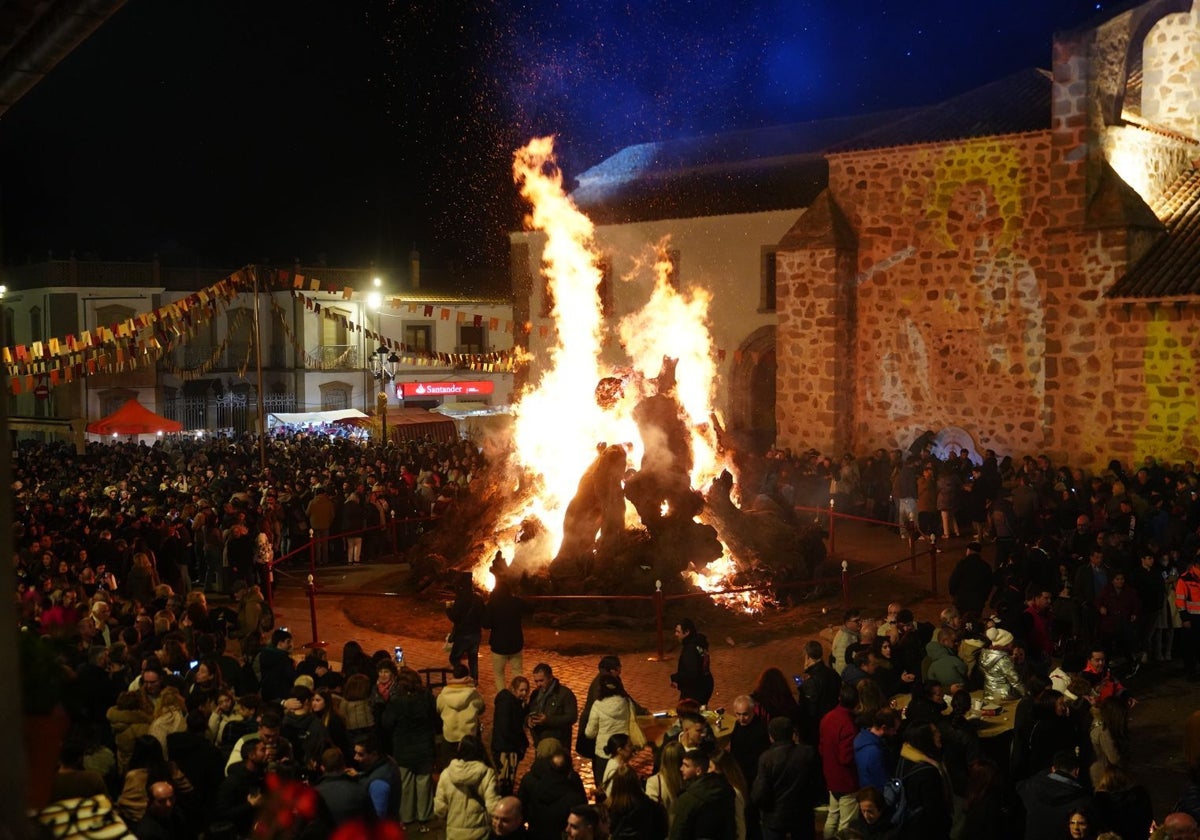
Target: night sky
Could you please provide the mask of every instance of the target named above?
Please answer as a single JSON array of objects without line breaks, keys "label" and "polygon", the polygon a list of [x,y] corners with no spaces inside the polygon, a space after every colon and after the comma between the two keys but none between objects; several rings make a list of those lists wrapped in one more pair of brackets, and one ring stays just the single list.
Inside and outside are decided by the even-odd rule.
[{"label": "night sky", "polygon": [[0,120],[0,253],[9,264],[60,256],[145,260],[156,254],[171,264],[231,267],[247,263],[405,264],[414,245],[422,252],[426,280],[490,275],[501,288],[508,272],[506,233],[520,222],[510,171],[511,151],[536,134],[555,133],[568,179],[631,143],[930,103],[1029,66],[1048,67],[1052,32],[1096,21],[1119,4],[1058,0],[971,3],[960,0],[556,0],[429,0],[417,4],[379,0],[132,0]]}]

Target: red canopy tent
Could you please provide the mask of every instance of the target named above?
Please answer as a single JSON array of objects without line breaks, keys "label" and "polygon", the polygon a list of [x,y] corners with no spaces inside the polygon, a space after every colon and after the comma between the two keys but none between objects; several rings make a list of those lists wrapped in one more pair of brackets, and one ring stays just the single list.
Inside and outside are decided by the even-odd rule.
[{"label": "red canopy tent", "polygon": [[106,417],[88,424],[86,430],[89,434],[106,435],[133,435],[180,432],[183,428],[181,423],[158,415],[143,406],[135,399],[130,399],[116,411]]}]

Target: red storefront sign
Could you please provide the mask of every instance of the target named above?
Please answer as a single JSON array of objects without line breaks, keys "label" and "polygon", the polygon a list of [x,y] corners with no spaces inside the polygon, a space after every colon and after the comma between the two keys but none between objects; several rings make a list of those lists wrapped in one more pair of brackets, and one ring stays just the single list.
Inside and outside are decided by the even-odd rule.
[{"label": "red storefront sign", "polygon": [[495,384],[491,381],[446,381],[444,382],[410,382],[400,383],[398,387],[399,395],[403,398],[453,396],[465,396],[486,395],[493,394]]}]

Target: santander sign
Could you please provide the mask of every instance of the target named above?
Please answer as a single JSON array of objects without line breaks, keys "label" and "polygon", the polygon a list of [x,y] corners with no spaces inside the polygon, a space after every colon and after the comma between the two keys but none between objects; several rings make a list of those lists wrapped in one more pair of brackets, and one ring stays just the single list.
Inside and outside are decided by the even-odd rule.
[{"label": "santander sign", "polygon": [[494,393],[494,383],[490,381],[447,381],[445,382],[405,382],[398,385],[399,394],[402,398],[440,396],[486,395]]}]

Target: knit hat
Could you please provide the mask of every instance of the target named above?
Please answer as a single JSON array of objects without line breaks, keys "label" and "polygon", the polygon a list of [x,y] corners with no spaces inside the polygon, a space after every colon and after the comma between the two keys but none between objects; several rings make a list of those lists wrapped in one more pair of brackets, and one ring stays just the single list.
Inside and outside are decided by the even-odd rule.
[{"label": "knit hat", "polygon": [[993,627],[986,630],[986,635],[993,647],[1007,647],[1012,645],[1014,641],[1014,637],[1012,633],[1004,629],[997,627]]}]

